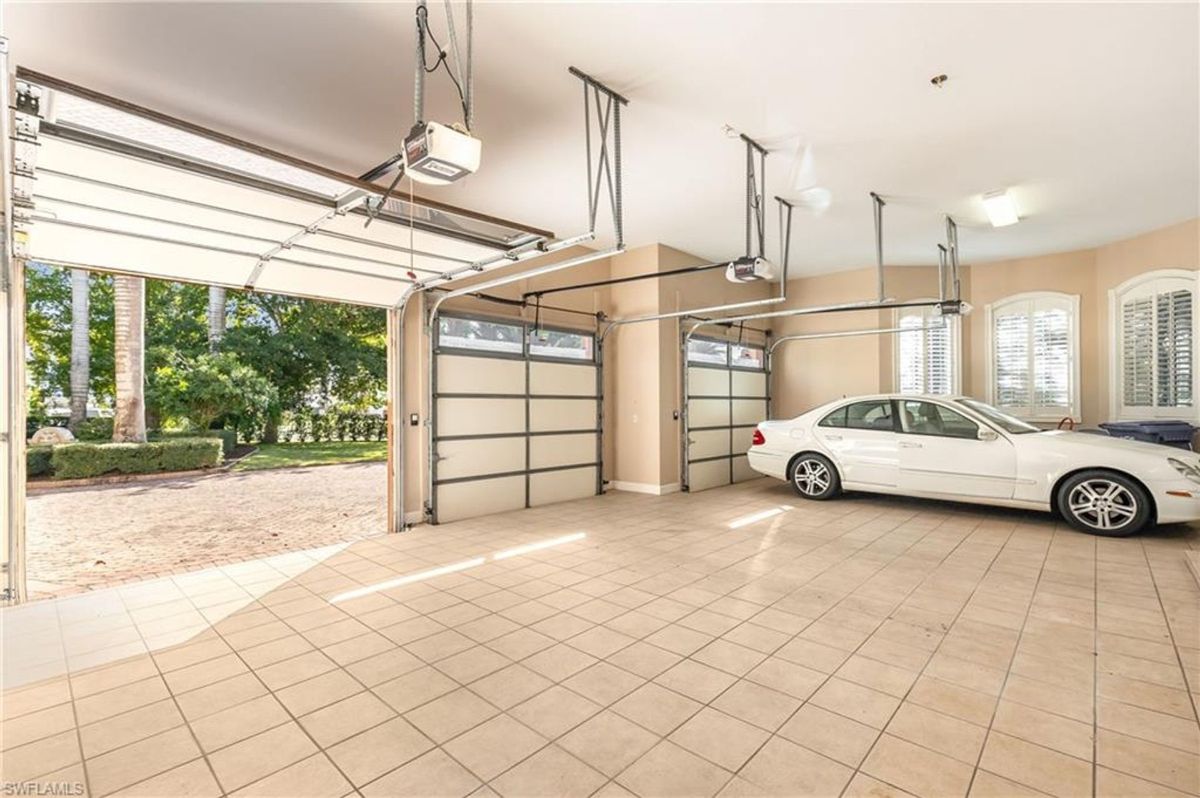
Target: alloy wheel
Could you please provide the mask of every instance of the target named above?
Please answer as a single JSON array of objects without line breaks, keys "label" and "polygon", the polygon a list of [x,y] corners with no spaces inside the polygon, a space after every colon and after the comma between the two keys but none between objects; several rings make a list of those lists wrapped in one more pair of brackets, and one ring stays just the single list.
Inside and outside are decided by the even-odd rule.
[{"label": "alloy wheel", "polygon": [[804,494],[810,496],[820,496],[830,487],[831,476],[827,467],[819,460],[801,460],[796,466],[793,476],[793,480],[797,488]]},{"label": "alloy wheel", "polygon": [[1137,515],[1139,508],[1137,499],[1129,489],[1119,483],[1105,479],[1090,479],[1079,484],[1072,489],[1068,497],[1068,506],[1072,514],[1082,523],[1094,529],[1106,531],[1113,531],[1121,529],[1131,523]]}]

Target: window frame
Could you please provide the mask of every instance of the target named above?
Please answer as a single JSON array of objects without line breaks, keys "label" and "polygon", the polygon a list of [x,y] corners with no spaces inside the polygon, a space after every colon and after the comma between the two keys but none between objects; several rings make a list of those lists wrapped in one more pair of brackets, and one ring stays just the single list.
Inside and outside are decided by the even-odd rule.
[{"label": "window frame", "polygon": [[[1051,423],[1060,421],[1065,415],[1077,422],[1081,421],[1080,398],[1081,394],[1080,295],[1051,291],[1035,291],[1010,295],[987,305],[985,309],[987,388],[987,403],[1023,421],[1034,423]],[[1051,410],[1032,407],[1016,407],[1002,406],[997,400],[995,323],[998,312],[1009,306],[1027,303],[1032,305],[1039,300],[1047,300],[1066,304],[1069,316],[1069,367],[1068,404],[1064,407]],[[1031,400],[1033,387],[1036,377],[1031,370],[1030,377]]]},{"label": "window frame", "polygon": [[[1120,421],[1132,420],[1185,419],[1200,423],[1200,359],[1196,355],[1196,347],[1200,345],[1200,271],[1173,268],[1149,271],[1126,280],[1108,291],[1109,307],[1108,323],[1109,363],[1109,415]],[[1126,407],[1124,403],[1123,366],[1124,342],[1123,306],[1126,301],[1143,297],[1153,297],[1166,292],[1190,287],[1192,294],[1192,407],[1174,406]]]},{"label": "window frame", "polygon": [[[962,394],[962,328],[960,315],[940,315],[935,308],[897,308],[893,313],[894,328],[902,328],[902,317],[919,313],[923,317],[922,327],[927,326],[937,319],[944,319],[948,327],[948,341],[950,348],[950,391],[946,394],[928,394],[925,390],[918,394],[904,394],[901,390],[901,368],[900,347],[904,332],[893,333],[892,360],[893,389],[896,394],[909,396],[918,395],[956,396]],[[928,330],[920,330],[925,361],[928,362]],[[914,302],[937,301],[931,298],[914,299]],[[928,388],[928,380],[925,378],[923,387]]]}]

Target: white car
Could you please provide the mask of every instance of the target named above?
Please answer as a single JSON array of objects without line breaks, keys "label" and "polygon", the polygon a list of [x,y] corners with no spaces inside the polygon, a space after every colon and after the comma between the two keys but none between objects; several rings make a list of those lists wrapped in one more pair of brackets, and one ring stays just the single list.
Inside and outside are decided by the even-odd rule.
[{"label": "white car", "polygon": [[1200,520],[1200,457],[1186,450],[1088,433],[1038,429],[983,402],[965,397],[881,395],[836,400],[790,420],[768,421],[758,424],[748,456],[750,466],[759,473],[790,482],[801,497],[817,500],[831,499],[843,489],[960,501],[1058,512],[1075,528],[1098,535],[1126,536],[1153,524]]}]

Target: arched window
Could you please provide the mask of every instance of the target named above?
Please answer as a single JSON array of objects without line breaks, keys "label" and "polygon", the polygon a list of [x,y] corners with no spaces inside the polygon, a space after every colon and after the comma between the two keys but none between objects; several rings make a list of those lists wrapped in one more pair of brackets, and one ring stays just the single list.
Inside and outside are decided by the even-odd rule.
[{"label": "arched window", "polygon": [[1194,309],[1197,291],[1197,272],[1171,269],[1151,272],[1129,280],[1109,292],[1112,339],[1110,368],[1113,412],[1121,419],[1196,418],[1194,345],[1196,334]]},{"label": "arched window", "polygon": [[988,305],[986,317],[988,336],[988,382],[989,402],[1022,419],[1033,421],[1056,421],[1064,417],[1079,418],[1079,296],[1054,292],[1038,292],[1015,295]]},{"label": "arched window", "polygon": [[959,319],[955,316],[942,316],[933,308],[904,308],[896,310],[896,326],[905,330],[895,334],[894,365],[896,390],[900,393],[947,395],[959,392]]}]

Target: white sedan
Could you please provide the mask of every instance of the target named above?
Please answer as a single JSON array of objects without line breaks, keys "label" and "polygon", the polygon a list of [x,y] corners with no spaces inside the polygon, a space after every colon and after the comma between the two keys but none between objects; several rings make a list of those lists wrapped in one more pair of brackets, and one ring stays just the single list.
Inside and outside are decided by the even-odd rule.
[{"label": "white sedan", "polygon": [[817,500],[831,499],[843,489],[943,499],[1058,512],[1075,528],[1098,535],[1121,536],[1132,534],[1155,522],[1180,522],[1200,519],[1200,457],[1186,450],[1087,433],[1038,429],[983,402],[965,397],[885,395],[836,400],[793,419],[759,423],[748,456],[750,466],[759,473],[790,482],[801,497]]}]

